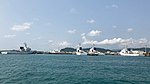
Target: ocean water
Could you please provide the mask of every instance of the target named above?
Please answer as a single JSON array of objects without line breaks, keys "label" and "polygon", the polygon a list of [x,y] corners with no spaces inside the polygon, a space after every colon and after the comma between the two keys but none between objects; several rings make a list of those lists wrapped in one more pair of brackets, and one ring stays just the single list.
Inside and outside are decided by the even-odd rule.
[{"label": "ocean water", "polygon": [[32,54],[34,55],[0,55],[0,84],[150,84],[150,57],[131,57],[111,56],[86,56],[66,55],[48,55],[50,54],[44,55],[36,55]]}]

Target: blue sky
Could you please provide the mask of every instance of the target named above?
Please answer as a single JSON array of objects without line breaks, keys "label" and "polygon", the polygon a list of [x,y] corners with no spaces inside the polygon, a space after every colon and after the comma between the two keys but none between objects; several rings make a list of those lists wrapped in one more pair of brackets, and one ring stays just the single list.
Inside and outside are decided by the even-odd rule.
[{"label": "blue sky", "polygon": [[80,42],[83,47],[91,47],[93,43],[98,47],[115,49],[122,48],[126,45],[130,47],[142,47],[145,45],[149,45],[150,36],[149,38],[150,24],[150,1],[148,0],[1,0],[0,3],[0,49],[18,49],[25,41],[33,49],[41,50],[45,50],[49,51],[49,50],[67,47],[72,47],[76,48],[76,47]]}]

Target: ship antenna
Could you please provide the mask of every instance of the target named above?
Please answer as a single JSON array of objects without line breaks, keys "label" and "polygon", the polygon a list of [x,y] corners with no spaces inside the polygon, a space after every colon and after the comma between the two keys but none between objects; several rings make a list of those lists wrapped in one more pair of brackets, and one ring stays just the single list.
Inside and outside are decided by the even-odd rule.
[{"label": "ship antenna", "polygon": [[145,46],[145,54],[147,51],[147,43]]},{"label": "ship antenna", "polygon": [[27,49],[27,44],[25,42],[24,44]]}]

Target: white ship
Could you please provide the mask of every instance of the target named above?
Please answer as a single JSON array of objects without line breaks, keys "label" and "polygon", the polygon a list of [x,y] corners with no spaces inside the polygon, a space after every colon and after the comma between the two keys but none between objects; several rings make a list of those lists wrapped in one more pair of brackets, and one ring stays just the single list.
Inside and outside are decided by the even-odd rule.
[{"label": "white ship", "polygon": [[5,51],[2,51],[1,54],[9,54]]},{"label": "white ship", "polygon": [[76,51],[76,55],[87,55],[87,53],[86,52],[82,50],[82,47],[79,43],[79,46]]},{"label": "white ship", "polygon": [[145,56],[143,54],[136,52],[135,54],[135,51],[129,50],[126,48],[123,49],[118,53],[122,56]]},{"label": "white ship", "polygon": [[87,55],[96,56],[100,55],[99,54],[99,52],[97,52],[95,47],[92,47],[89,51]]},{"label": "white ship", "polygon": [[92,49],[91,47],[87,55],[96,56],[101,56],[106,55],[104,53],[97,51],[95,47],[94,48],[95,44],[94,43]]},{"label": "white ship", "polygon": [[101,56],[105,55],[105,53],[99,52],[98,51],[98,55],[103,55]]}]

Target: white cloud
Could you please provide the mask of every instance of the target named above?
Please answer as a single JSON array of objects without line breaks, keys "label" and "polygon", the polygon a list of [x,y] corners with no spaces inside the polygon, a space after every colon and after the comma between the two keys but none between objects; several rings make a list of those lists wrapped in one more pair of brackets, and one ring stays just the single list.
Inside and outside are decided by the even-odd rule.
[{"label": "white cloud", "polygon": [[69,42],[65,41],[62,42],[57,45],[64,47],[67,47],[71,44]]},{"label": "white cloud", "polygon": [[106,45],[112,45],[116,44],[125,45],[131,43],[133,39],[129,38],[131,39],[126,39],[118,38],[114,38],[112,39],[106,39],[100,42],[99,43],[99,44]]},{"label": "white cloud", "polygon": [[91,23],[91,24],[95,22],[95,20],[93,19],[89,20],[87,20],[87,23]]},{"label": "white cloud", "polygon": [[24,34],[29,35],[32,34],[28,32]]},{"label": "white cloud", "polygon": [[73,34],[77,31],[74,29],[72,30],[68,30],[68,33]]},{"label": "white cloud", "polygon": [[117,28],[117,26],[115,25],[113,25],[112,28]]},{"label": "white cloud", "polygon": [[85,36],[85,33],[82,33],[81,36]]},{"label": "white cloud", "polygon": [[116,8],[118,8],[118,5],[114,4],[113,3],[111,7]]},{"label": "white cloud", "polygon": [[43,38],[40,36],[33,39],[34,40],[39,40]]},{"label": "white cloud", "polygon": [[82,36],[82,40],[85,41],[81,44],[93,44],[93,41],[86,38],[86,36]]},{"label": "white cloud", "polygon": [[128,32],[132,32],[133,30],[133,28],[128,28],[127,30]]},{"label": "white cloud", "polygon": [[148,43],[148,40],[146,38],[142,38],[137,41],[139,45],[140,44],[144,44]]},{"label": "white cloud", "polygon": [[67,47],[71,45],[72,44],[66,41],[62,41],[64,42],[61,42],[55,45],[55,48],[58,44],[58,47]]},{"label": "white cloud", "polygon": [[5,35],[4,38],[13,38],[17,35],[11,34],[13,35]]},{"label": "white cloud", "polygon": [[48,46],[49,44],[51,48],[56,49],[60,49],[66,47],[68,47],[72,44],[66,41],[58,42],[57,42],[53,40],[48,40]]},{"label": "white cloud", "polygon": [[48,43],[52,43],[54,41],[52,40],[48,40]]},{"label": "white cloud", "polygon": [[120,7],[116,4],[111,4],[113,5],[107,5],[104,7],[109,9],[112,8],[118,8]]},{"label": "white cloud", "polygon": [[89,36],[97,36],[103,31],[93,30],[89,32],[88,35]]},{"label": "white cloud", "polygon": [[114,45],[123,46],[128,45],[132,46],[137,47],[140,45],[144,46],[147,42],[148,44],[148,40],[144,38],[138,39],[133,39],[131,38],[127,39],[119,38],[105,39],[101,41],[95,41],[97,40],[93,41],[95,40],[90,40],[85,37],[87,36],[82,36],[83,42],[82,44],[86,45],[89,44],[103,45]]},{"label": "white cloud", "polygon": [[31,28],[32,23],[24,23],[21,25],[14,25],[11,29],[11,30],[16,31],[24,31]]},{"label": "white cloud", "polygon": [[77,13],[77,10],[75,8],[71,8],[70,11],[70,13],[75,14]]}]

